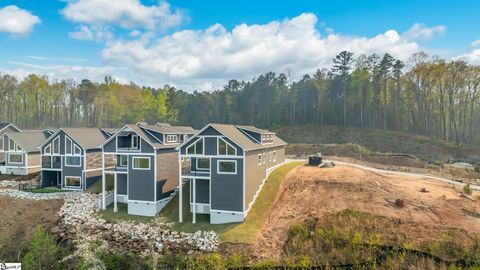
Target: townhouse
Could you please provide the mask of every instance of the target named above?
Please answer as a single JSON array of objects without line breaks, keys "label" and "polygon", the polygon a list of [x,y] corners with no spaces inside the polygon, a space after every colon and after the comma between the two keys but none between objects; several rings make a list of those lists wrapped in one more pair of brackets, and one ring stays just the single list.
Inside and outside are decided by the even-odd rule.
[{"label": "townhouse", "polygon": [[236,222],[242,222],[245,218],[263,186],[269,172],[279,165],[284,164],[286,143],[270,131],[250,126],[218,124],[209,124],[178,147],[180,154],[178,164],[188,163],[188,169],[179,169],[179,221],[183,222],[183,201],[184,183],[188,182],[189,194],[189,208],[192,215],[192,222],[196,223],[196,214],[210,214],[210,223],[217,224]]},{"label": "townhouse", "polygon": [[0,137],[0,141],[2,141],[3,147],[4,164],[0,166],[0,170],[5,174],[22,175],[26,175],[41,171],[41,159],[39,147],[53,132],[49,130],[45,130],[43,131],[33,131],[11,132],[6,132]]},{"label": "townhouse", "polygon": [[[127,204],[128,214],[146,216],[155,216],[168,202],[174,195],[178,185],[179,168],[177,147],[196,132],[192,127],[178,126],[173,126],[166,123],[158,123],[152,126],[146,123],[128,124],[120,129],[110,138],[102,144],[102,164],[103,172],[102,195],[102,207],[105,211],[107,205],[113,203],[114,212],[118,211],[118,203]],[[114,183],[113,194],[106,195],[106,178],[113,176]]]},{"label": "townhouse", "polygon": [[41,172],[41,184],[43,187],[52,186],[57,186],[64,189],[77,190],[83,190],[102,178],[102,154],[100,145],[112,135],[112,129],[104,130],[96,128],[62,128],[58,130],[40,145],[42,171]]},{"label": "townhouse", "polygon": [[4,148],[3,139],[1,139],[2,135],[7,132],[21,132],[21,129],[20,129],[11,123],[0,123],[0,173],[5,174],[6,172],[6,159],[4,153]]}]

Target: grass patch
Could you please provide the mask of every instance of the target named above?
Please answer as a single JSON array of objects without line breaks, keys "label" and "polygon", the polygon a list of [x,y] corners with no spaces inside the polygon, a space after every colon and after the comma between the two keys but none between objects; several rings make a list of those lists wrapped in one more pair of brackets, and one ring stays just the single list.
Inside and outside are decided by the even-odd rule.
[{"label": "grass patch", "polygon": [[294,168],[302,164],[304,162],[291,162],[277,169],[271,173],[263,188],[244,222],[240,223],[220,224],[209,224],[209,215],[201,214],[197,214],[197,224],[191,224],[192,216],[189,210],[189,187],[186,183],[184,187],[183,205],[184,223],[178,223],[178,194],[172,200],[161,212],[161,216],[165,217],[168,222],[172,222],[175,229],[180,231],[189,232],[194,232],[199,230],[214,231],[220,234],[220,238],[222,242],[240,243],[253,243],[266,218],[268,210],[272,204],[282,181],[287,173]]},{"label": "grass patch", "polygon": [[53,193],[66,192],[70,192],[70,190],[65,190],[60,188],[54,187],[45,187],[43,188],[38,188],[29,190],[25,190],[26,192],[37,193]]},{"label": "grass patch", "polygon": [[117,204],[118,210],[117,214],[113,212],[113,204],[112,204],[108,206],[107,207],[105,211],[100,211],[100,217],[104,219],[108,222],[115,223],[122,221],[132,221],[138,223],[149,223],[153,221],[155,217],[150,217],[131,215],[128,214],[128,205],[123,203],[119,203]]},{"label": "grass patch", "polygon": [[[102,191],[102,179],[100,179],[86,189],[86,193],[87,192],[94,194],[100,194]],[[113,190],[114,188],[114,176],[110,174],[111,175],[107,174],[106,177],[106,190]]]}]

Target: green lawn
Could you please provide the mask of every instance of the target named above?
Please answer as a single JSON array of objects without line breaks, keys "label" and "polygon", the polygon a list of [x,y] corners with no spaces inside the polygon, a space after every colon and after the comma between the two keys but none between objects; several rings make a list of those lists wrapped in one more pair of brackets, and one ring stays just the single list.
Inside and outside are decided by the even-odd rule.
[{"label": "green lawn", "polygon": [[43,188],[38,188],[30,190],[26,190],[26,192],[39,193],[51,193],[66,192],[70,192],[70,190],[66,190],[54,187],[47,187]]},{"label": "green lawn", "polygon": [[[99,180],[87,188],[86,191],[90,193],[96,194],[100,194],[102,190],[102,179],[99,179]],[[106,177],[106,189],[109,190],[113,190],[114,188],[114,176],[110,174],[107,174]]]},{"label": "green lawn", "polygon": [[129,215],[127,211],[127,204],[121,203],[117,203],[118,210],[117,214],[113,212],[113,203],[110,205],[106,207],[108,208],[104,211],[100,211],[100,217],[104,219],[109,222],[114,223],[121,221],[132,221],[140,223],[149,223],[153,221],[155,217],[147,217],[143,216]]},{"label": "green lawn", "polygon": [[189,232],[193,232],[199,230],[212,230],[220,234],[221,242],[244,243],[253,243],[266,218],[269,209],[273,202],[282,181],[287,173],[294,168],[304,163],[302,162],[291,162],[279,168],[272,172],[262,189],[257,199],[251,209],[245,221],[241,223],[225,224],[214,225],[209,223],[209,215],[205,215],[197,214],[197,224],[190,223],[192,216],[188,208],[189,188],[188,183],[184,187],[184,212],[184,223],[178,223],[178,195],[174,197],[170,203],[162,210],[161,215],[165,217],[170,222],[174,222],[174,228],[180,231]]}]

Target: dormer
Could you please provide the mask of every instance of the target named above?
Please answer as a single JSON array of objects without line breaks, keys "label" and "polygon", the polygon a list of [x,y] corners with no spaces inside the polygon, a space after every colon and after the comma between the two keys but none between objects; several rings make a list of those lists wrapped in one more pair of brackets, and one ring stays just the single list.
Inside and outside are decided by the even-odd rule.
[{"label": "dormer", "polygon": [[248,137],[255,142],[261,144],[268,144],[273,143],[275,133],[265,130],[250,126],[236,126],[239,130],[243,132]]}]

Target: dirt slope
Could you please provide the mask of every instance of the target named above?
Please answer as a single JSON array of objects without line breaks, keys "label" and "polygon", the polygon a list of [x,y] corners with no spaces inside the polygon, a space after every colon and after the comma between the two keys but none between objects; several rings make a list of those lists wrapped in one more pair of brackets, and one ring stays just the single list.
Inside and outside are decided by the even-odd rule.
[{"label": "dirt slope", "polygon": [[[459,196],[459,189],[442,183],[420,177],[386,175],[346,166],[339,166],[329,169],[322,169],[315,167],[301,166],[291,171],[284,180],[257,242],[255,246],[255,252],[258,256],[278,258],[281,256],[281,248],[287,236],[287,231],[292,225],[311,217],[321,217],[328,213],[334,213],[347,209],[351,209],[389,218],[401,224],[399,230],[407,230],[410,238],[417,242],[437,239],[441,233],[451,230],[460,230],[466,239],[473,235],[480,233],[480,219],[466,214],[465,210],[471,213],[480,213],[480,203],[471,201],[466,198]],[[394,203],[396,199],[402,199],[406,202],[404,208],[399,208]],[[429,193],[419,192],[424,186]]]}]

